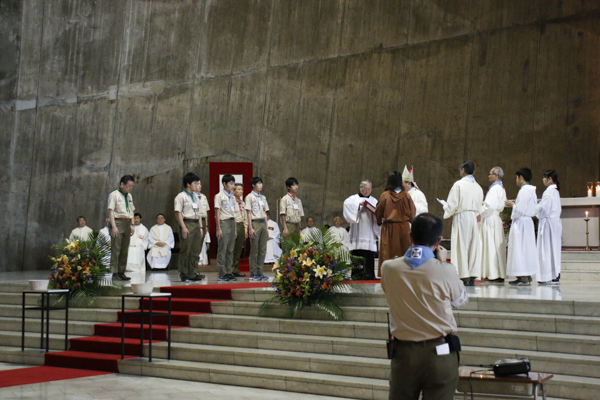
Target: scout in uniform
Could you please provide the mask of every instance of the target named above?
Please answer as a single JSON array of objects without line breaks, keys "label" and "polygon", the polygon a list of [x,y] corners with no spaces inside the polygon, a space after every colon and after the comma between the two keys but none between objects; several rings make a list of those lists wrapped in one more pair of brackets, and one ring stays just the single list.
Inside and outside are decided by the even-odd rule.
[{"label": "scout in uniform", "polygon": [[296,195],[299,183],[296,178],[290,177],[286,181],[288,192],[280,201],[280,216],[283,229],[283,236],[286,237],[292,232],[296,232],[300,233],[301,229],[301,218],[304,214],[301,200]]},{"label": "scout in uniform", "polygon": [[245,277],[245,274],[240,273],[239,268],[239,263],[244,245],[248,235],[247,231],[248,225],[246,213],[244,209],[243,190],[243,184],[236,183],[234,192],[236,203],[235,212],[236,228],[237,234],[234,249],[234,254],[232,268],[232,274],[236,277]]},{"label": "scout in uniform", "polygon": [[111,230],[111,270],[113,273],[113,277],[120,280],[127,281],[131,279],[124,274],[126,268],[131,235],[135,233],[134,215],[135,207],[130,193],[134,185],[134,178],[130,175],[126,175],[121,178],[120,185],[118,189],[110,193],[108,200],[108,212],[110,220]]},{"label": "scout in uniform", "polygon": [[235,178],[230,174],[225,174],[222,178],[223,189],[215,195],[214,200],[216,227],[216,234],[218,242],[217,263],[219,274],[219,281],[234,281],[237,279],[232,275],[233,252],[237,235],[235,219],[235,207],[237,207],[234,194],[235,182]]},{"label": "scout in uniform", "polygon": [[267,250],[268,234],[266,213],[270,210],[266,199],[262,194],[263,183],[261,177],[253,177],[250,182],[253,190],[245,197],[245,209],[247,213],[248,229],[248,235],[250,238],[250,246],[251,246],[249,263],[251,275],[249,280],[269,280],[263,273],[262,268],[264,263]]},{"label": "scout in uniform", "polygon": [[202,247],[203,229],[200,216],[202,204],[194,193],[199,190],[198,185],[200,178],[194,173],[188,173],[183,178],[183,182],[184,190],[175,197],[174,205],[175,215],[180,228],[181,240],[181,247],[179,255],[178,268],[179,274],[182,282],[203,280],[204,275],[200,275],[197,271],[198,259]]}]

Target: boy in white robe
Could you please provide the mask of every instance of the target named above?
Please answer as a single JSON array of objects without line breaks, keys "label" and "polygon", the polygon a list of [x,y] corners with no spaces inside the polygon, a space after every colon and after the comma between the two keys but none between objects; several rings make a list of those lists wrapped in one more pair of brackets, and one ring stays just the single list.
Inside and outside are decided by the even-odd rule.
[{"label": "boy in white robe", "polygon": [[352,255],[365,258],[364,273],[364,277],[359,277],[359,279],[372,280],[376,279],[374,270],[375,266],[375,258],[377,250],[377,239],[381,234],[381,226],[377,224],[377,220],[374,214],[369,208],[373,210],[376,208],[378,202],[376,198],[371,196],[372,184],[369,180],[362,180],[359,186],[359,193],[349,197],[344,201],[343,208],[343,216],[350,225],[350,229],[349,236],[350,240],[348,249]]},{"label": "boy in white robe", "polygon": [[202,266],[211,264],[208,255],[208,249],[211,242],[209,231],[209,225],[208,212],[210,209],[209,203],[207,197],[201,192],[201,183],[199,180],[198,185],[198,190],[195,194],[201,205],[199,213],[200,218],[204,221],[203,226],[205,227],[202,248],[201,252],[200,252],[198,265]]},{"label": "boy in white robe", "polygon": [[499,283],[503,283],[506,276],[506,244],[503,223],[500,215],[504,208],[507,199],[505,190],[502,183],[503,171],[501,167],[495,167],[490,170],[489,179],[492,183],[485,197],[481,214],[482,267],[481,278],[487,278],[489,282]]},{"label": "boy in white robe", "polygon": [[426,197],[422,191],[418,187],[414,180],[413,169],[413,165],[409,171],[406,165],[402,174],[403,184],[404,191],[405,189],[411,197],[415,205],[416,211],[415,217],[420,214],[428,212],[428,205]]},{"label": "boy in white robe", "polygon": [[522,168],[516,172],[516,183],[520,188],[517,197],[515,201],[506,201],[505,206],[513,208],[511,216],[512,222],[509,237],[507,267],[507,275],[518,277],[515,281],[508,282],[509,284],[518,286],[531,284],[531,275],[539,274],[538,258],[536,248],[536,243],[534,225],[532,218],[536,215],[537,203],[536,188],[529,183],[532,178],[532,171],[528,168]]},{"label": "boy in white robe", "polygon": [[111,232],[110,234],[111,223],[109,217],[105,221],[105,225],[98,233],[97,245],[99,246],[100,238],[103,238],[109,249],[108,253],[102,258],[102,262],[105,267],[110,271],[111,251],[110,253],[111,239]]},{"label": "boy in white robe", "polygon": [[538,231],[537,248],[540,272],[537,278],[539,284],[558,284],[560,279],[561,265],[562,235],[562,224],[560,219],[561,211],[558,176],[555,170],[549,170],[544,173],[543,182],[547,188],[544,192],[540,203],[537,205],[536,216],[539,220]]},{"label": "boy in white robe", "polygon": [[274,263],[281,255],[282,251],[279,245],[280,235],[280,230],[276,222],[270,219],[270,213],[268,212],[266,213],[267,219],[267,228],[269,236],[267,243],[267,250],[265,258],[265,263],[270,264]]},{"label": "boy in white robe", "polygon": [[481,241],[479,231],[478,222],[483,200],[483,190],[473,176],[475,169],[473,161],[465,161],[459,169],[462,178],[452,186],[447,201],[437,200],[442,204],[444,211],[444,220],[453,217],[451,235],[451,263],[457,267],[459,276],[467,286],[474,286],[474,280],[481,275]]},{"label": "boy in white robe", "polygon": [[146,264],[145,251],[148,247],[148,235],[149,233],[147,229],[141,222],[142,217],[140,213],[135,213],[134,216],[135,231],[130,240],[130,243],[126,271],[137,273],[146,271]]},{"label": "boy in white robe", "polygon": [[339,217],[335,217],[333,221],[335,226],[330,227],[328,231],[330,232],[334,240],[338,244],[343,248],[348,251],[350,244],[350,238],[348,232],[345,228],[341,226],[343,220]]},{"label": "boy in white robe", "polygon": [[86,220],[84,216],[78,216],[77,219],[78,227],[74,228],[69,236],[69,240],[78,240],[87,241],[90,239],[90,235],[94,232],[92,229],[86,226]]},{"label": "boy in white robe", "polygon": [[148,239],[150,251],[148,253],[147,259],[152,269],[165,269],[168,267],[171,257],[171,251],[174,246],[174,237],[172,229],[169,225],[165,224],[165,216],[162,214],[157,214],[157,224],[151,228]]}]

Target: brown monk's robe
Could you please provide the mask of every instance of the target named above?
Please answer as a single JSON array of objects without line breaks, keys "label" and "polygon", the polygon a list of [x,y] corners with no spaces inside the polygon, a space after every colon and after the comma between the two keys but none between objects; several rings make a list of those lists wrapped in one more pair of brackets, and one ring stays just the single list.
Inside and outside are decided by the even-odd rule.
[{"label": "brown monk's robe", "polygon": [[404,256],[406,252],[411,245],[410,232],[410,223],[416,215],[416,209],[414,203],[410,195],[405,190],[398,193],[392,190],[387,190],[381,196],[377,205],[375,213],[378,222],[383,220],[380,241],[380,246],[378,270],[381,277],[381,266],[383,262],[396,256],[400,257]]}]

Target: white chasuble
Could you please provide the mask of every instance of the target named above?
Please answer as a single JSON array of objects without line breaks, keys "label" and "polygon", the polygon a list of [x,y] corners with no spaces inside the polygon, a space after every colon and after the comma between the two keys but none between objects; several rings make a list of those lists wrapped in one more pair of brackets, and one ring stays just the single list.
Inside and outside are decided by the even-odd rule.
[{"label": "white chasuble", "polygon": [[133,272],[142,272],[146,270],[145,259],[145,251],[148,247],[148,239],[149,233],[147,229],[144,225],[140,224],[135,226],[135,233],[131,236],[127,262],[126,271]]},{"label": "white chasuble", "polygon": [[348,251],[357,250],[365,250],[377,252],[377,239],[381,233],[381,228],[377,223],[375,215],[363,206],[361,204],[366,200],[375,207],[378,201],[373,196],[365,197],[356,194],[349,197],[344,201],[343,208],[343,213],[345,220],[350,224],[349,241]]},{"label": "white chasuble", "polygon": [[480,227],[482,247],[482,266],[481,277],[492,280],[500,278],[506,279],[506,243],[502,219],[500,215],[505,206],[506,197],[506,193],[500,181],[496,181],[490,188],[486,195],[481,213],[481,227]]},{"label": "white chasuble", "polygon": [[560,218],[561,212],[561,207],[560,196],[556,185],[552,184],[547,187],[543,194],[541,202],[537,206],[536,216],[539,220],[538,230],[537,249],[539,264],[539,274],[537,278],[539,282],[546,282],[557,278],[561,271],[562,226]]},{"label": "white chasuble", "polygon": [[420,214],[428,212],[428,205],[426,197],[423,192],[419,189],[413,186],[408,192],[412,199],[414,203],[416,208],[416,212],[415,217]]},{"label": "white chasuble", "polygon": [[267,242],[267,250],[265,259],[265,263],[274,263],[281,255],[282,251],[279,245],[280,234],[280,230],[277,224],[273,220],[269,219],[267,224],[269,239]]},{"label": "white chasuble", "polygon": [[538,258],[536,247],[534,224],[532,218],[536,215],[537,204],[536,187],[525,183],[519,190],[511,215],[512,223],[509,236],[507,267],[507,275],[519,277],[535,275],[539,273]]},{"label": "white chasuble", "polygon": [[481,241],[477,219],[477,216],[480,214],[483,200],[483,190],[471,174],[464,177],[453,185],[448,197],[447,202],[441,201],[444,209],[444,220],[453,216],[451,234],[451,263],[457,267],[459,278],[481,277]]},{"label": "white chasuble", "polygon": [[[148,261],[152,269],[163,269],[167,268],[171,257],[171,250],[174,246],[174,237],[173,232],[170,226],[166,224],[152,226],[149,235],[149,242],[150,250],[147,257]],[[162,247],[156,245],[157,242],[163,242],[167,245]]]}]

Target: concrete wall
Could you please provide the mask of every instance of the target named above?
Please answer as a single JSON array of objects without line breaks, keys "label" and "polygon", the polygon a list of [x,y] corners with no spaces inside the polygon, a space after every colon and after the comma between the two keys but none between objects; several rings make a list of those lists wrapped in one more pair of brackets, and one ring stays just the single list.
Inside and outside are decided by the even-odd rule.
[{"label": "concrete wall", "polygon": [[47,268],[47,249],[71,230],[76,215],[85,214],[91,227],[98,228],[104,217],[107,194],[116,187],[119,177],[129,172],[138,178],[133,197],[148,226],[156,212],[165,212],[173,225],[172,200],[178,191],[182,173],[198,171],[206,191],[209,161],[250,161],[264,180],[271,203],[285,192],[284,181],[289,175],[299,178],[306,212],[324,224],[340,213],[344,197],[356,192],[360,179],[371,178],[379,196],[388,173],[405,165],[415,165],[415,177],[436,213],[442,212],[434,197],[445,197],[458,174],[457,168],[463,159],[473,159],[478,167],[476,177],[486,190],[488,169],[497,163],[509,172],[506,181],[509,197],[517,195],[512,175],[519,167],[530,166],[541,197],[541,171],[556,168],[563,184],[562,196],[585,196],[585,183],[600,178],[598,125],[600,121],[600,5],[595,1],[573,0],[211,0],[1,0],[0,5],[0,142],[5,154],[0,159],[0,272]]}]

